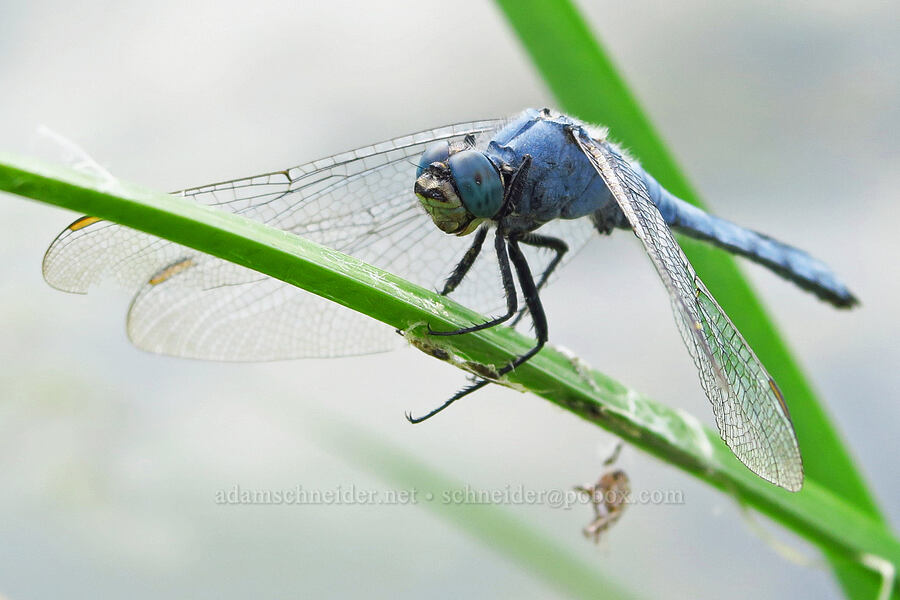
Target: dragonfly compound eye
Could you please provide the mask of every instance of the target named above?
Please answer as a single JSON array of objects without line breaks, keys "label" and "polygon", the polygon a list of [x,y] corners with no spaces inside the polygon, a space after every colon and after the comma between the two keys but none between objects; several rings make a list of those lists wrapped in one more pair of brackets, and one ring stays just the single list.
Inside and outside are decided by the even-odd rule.
[{"label": "dragonfly compound eye", "polygon": [[420,159],[417,169],[416,178],[420,177],[425,169],[433,163],[446,163],[449,156],[450,148],[448,141],[437,141],[428,145],[425,150]]},{"label": "dragonfly compound eye", "polygon": [[453,154],[447,161],[457,189],[464,205],[475,217],[484,218],[491,218],[499,212],[503,201],[504,189],[499,173],[492,163],[483,153],[473,150],[465,150]]},{"label": "dragonfly compound eye", "polygon": [[453,176],[446,162],[437,161],[428,164],[422,171],[415,183],[414,191],[418,199],[437,227],[446,233],[462,236],[471,233],[484,219],[477,218],[465,205],[454,185]]}]

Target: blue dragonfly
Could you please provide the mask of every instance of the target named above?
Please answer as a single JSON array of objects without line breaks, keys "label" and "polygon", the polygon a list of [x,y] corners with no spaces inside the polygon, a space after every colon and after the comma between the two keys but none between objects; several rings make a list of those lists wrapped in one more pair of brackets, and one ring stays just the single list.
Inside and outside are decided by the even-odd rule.
[{"label": "blue dragonfly", "polygon": [[[702,387],[712,405],[718,430],[735,455],[757,475],[789,490],[800,490],[803,478],[802,460],[786,404],[780,389],[694,271],[672,234],[673,230],[710,243],[761,264],[839,308],[851,307],[858,302],[828,267],[802,251],[708,214],[673,196],[610,140],[605,130],[546,109],[526,111],[510,119],[469,122],[420,132],[275,172],[183,190],[176,194],[300,235],[349,254],[422,285],[430,285],[485,313],[505,305],[503,315],[456,331],[430,332],[434,335],[462,335],[530,315],[536,336],[535,346],[497,371],[501,377],[536,355],[548,340],[548,323],[538,294],[554,272],[595,234],[630,228],[643,244],[670,297],[678,328],[699,372]],[[127,314],[127,336],[140,349],[176,356],[229,361],[251,361],[366,354],[395,348],[398,338],[388,327],[339,305],[249,269],[114,223],[86,215],[69,225],[48,248],[42,267],[46,281],[58,289],[82,294],[106,277],[136,291]],[[410,420],[420,422],[489,382],[485,378],[463,389],[428,415]],[[495,252],[480,251],[492,231]]]}]

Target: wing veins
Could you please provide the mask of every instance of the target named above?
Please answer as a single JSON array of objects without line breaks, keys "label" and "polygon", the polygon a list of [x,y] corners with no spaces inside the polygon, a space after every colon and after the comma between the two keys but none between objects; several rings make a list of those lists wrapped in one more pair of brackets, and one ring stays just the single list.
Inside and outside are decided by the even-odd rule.
[{"label": "wing veins", "polygon": [[[721,436],[741,461],[760,476],[790,490],[799,490],[802,484],[802,464],[794,432],[785,406],[773,387],[774,382],[737,329],[696,274],[651,200],[642,179],[610,143],[590,138],[584,130],[572,129],[572,136],[604,181],[647,251],[670,296],[681,334],[700,374],[702,387],[713,406]],[[733,383],[726,373],[733,375]]]}]

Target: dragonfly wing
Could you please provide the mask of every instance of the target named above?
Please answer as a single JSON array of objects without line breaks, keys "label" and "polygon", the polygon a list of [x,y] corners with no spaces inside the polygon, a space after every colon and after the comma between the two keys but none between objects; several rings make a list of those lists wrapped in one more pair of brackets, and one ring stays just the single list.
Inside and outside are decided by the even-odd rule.
[{"label": "dragonfly wing", "polygon": [[574,137],[610,190],[650,257],[669,294],[679,330],[699,372],[702,386],[712,406],[720,435],[740,460],[759,476],[791,491],[797,491],[802,487],[803,475],[801,456],[786,404],[778,387],[736,328],[698,277],[650,197],[643,181],[628,161],[609,143],[592,139],[583,132],[575,131]]},{"label": "dragonfly wing", "polygon": [[[135,345],[151,351],[178,356],[223,360],[257,360],[361,354],[391,349],[400,339],[386,326],[329,301],[259,273],[151,235],[92,217],[81,217],[60,234],[48,249],[44,261],[44,277],[53,287],[81,294],[106,277],[137,291],[128,313],[128,333]],[[439,139],[462,143],[466,136],[487,137],[502,121],[480,121],[430,130],[347,152],[282,171],[185,190],[177,194],[289,231],[349,254],[422,285],[438,287],[467,248],[468,239],[446,235],[434,226],[412,193],[417,160],[428,143]],[[461,300],[475,304],[492,295],[494,285],[480,289],[473,287]]]}]

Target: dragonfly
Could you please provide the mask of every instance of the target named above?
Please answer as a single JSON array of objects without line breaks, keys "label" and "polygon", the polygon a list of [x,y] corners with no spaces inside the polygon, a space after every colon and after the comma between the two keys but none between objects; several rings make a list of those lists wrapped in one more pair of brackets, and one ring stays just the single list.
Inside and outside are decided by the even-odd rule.
[{"label": "dragonfly", "polygon": [[[462,335],[530,316],[536,340],[533,347],[495,372],[498,379],[528,361],[549,341],[548,323],[539,294],[552,275],[595,235],[630,229],[641,242],[668,293],[678,329],[699,373],[701,386],[711,404],[719,434],[740,461],[759,476],[786,489],[799,491],[804,477],[801,456],[786,402],[776,383],[696,273],[673,236],[673,231],[704,241],[763,265],[838,308],[852,307],[858,301],[827,266],[798,249],[712,215],[672,195],[610,139],[607,130],[548,109],[530,109],[510,118],[468,122],[418,132],[283,170],[182,190],[177,195],[308,238],[425,286],[430,286],[483,313],[506,307],[500,316],[453,331],[430,331],[435,336]],[[127,313],[127,333],[132,343],[145,350],[174,356],[227,361],[254,361],[367,354],[396,348],[399,339],[390,328],[339,305],[252,270],[142,232],[87,215],[71,223],[49,246],[42,265],[47,283],[67,292],[81,293],[109,278],[135,292]],[[412,422],[422,421],[497,378],[482,378],[455,394],[441,406]],[[493,233],[493,251],[481,251]]]}]

